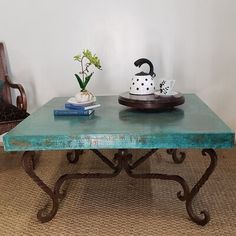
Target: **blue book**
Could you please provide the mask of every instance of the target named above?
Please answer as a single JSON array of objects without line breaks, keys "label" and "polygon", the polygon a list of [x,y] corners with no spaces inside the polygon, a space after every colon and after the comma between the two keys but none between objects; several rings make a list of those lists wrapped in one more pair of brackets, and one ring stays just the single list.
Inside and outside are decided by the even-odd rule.
[{"label": "blue book", "polygon": [[95,104],[85,105],[87,106],[83,105],[84,106],[80,105],[68,103],[65,103],[65,108],[70,109],[72,109],[84,111],[88,110],[95,109],[101,106],[100,104]]},{"label": "blue book", "polygon": [[93,111],[92,109],[83,111],[83,110],[67,109],[63,109],[63,108],[61,109],[55,109],[54,112],[54,116],[88,116],[94,113],[94,109]]}]

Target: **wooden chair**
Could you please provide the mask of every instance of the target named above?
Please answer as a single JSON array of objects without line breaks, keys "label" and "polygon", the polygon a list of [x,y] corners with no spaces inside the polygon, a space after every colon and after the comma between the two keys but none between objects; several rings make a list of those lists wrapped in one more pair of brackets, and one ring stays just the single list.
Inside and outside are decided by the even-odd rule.
[{"label": "wooden chair", "polygon": [[[26,111],[27,109],[27,101],[25,92],[23,87],[19,84],[15,84],[11,83],[11,82],[8,75],[7,65],[5,52],[3,43],[0,42],[0,107],[0,116],[4,116],[5,117],[0,119],[0,135],[8,131],[13,128],[25,118],[29,115]],[[16,99],[16,106],[13,105],[12,100],[11,92],[10,88],[15,89],[16,89],[20,92]],[[8,112],[12,114],[9,114],[9,120],[8,117]]]}]

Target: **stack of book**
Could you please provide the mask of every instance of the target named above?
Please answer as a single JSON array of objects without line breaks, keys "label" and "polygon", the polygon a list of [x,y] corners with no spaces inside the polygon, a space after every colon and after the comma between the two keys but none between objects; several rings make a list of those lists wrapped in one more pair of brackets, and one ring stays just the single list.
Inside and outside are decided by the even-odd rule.
[{"label": "stack of book", "polygon": [[94,109],[95,109],[101,106],[100,104],[91,103],[89,104],[78,104],[66,102],[64,108],[55,109],[54,112],[54,116],[88,116],[94,113]]}]

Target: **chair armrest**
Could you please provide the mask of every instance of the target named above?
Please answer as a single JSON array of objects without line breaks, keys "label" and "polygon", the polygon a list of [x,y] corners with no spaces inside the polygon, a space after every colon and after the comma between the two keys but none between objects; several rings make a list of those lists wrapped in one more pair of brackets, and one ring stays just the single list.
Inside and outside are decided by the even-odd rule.
[{"label": "chair armrest", "polygon": [[7,75],[5,75],[5,80],[9,87],[15,89],[19,90],[20,94],[21,95],[17,96],[16,100],[16,104],[18,108],[24,111],[28,110],[27,109],[27,100],[25,91],[22,85],[20,84],[15,84],[10,81]]}]

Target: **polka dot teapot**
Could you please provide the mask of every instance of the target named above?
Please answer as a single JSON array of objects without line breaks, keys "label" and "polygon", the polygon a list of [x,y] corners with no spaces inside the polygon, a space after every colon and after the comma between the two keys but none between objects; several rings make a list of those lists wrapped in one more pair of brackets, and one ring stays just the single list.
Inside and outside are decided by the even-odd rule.
[{"label": "polka dot teapot", "polygon": [[153,64],[147,59],[143,58],[141,58],[134,62],[134,65],[138,67],[140,67],[145,63],[149,65],[150,69],[149,73],[141,72],[137,73],[132,79],[130,89],[130,94],[139,95],[144,95],[153,94],[155,90],[155,85],[154,78],[156,75],[153,70],[154,70]]}]

